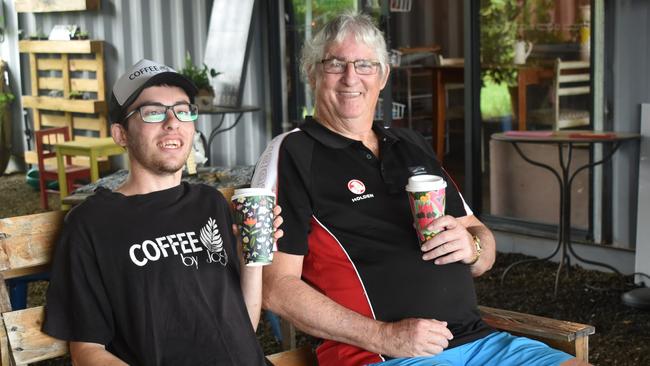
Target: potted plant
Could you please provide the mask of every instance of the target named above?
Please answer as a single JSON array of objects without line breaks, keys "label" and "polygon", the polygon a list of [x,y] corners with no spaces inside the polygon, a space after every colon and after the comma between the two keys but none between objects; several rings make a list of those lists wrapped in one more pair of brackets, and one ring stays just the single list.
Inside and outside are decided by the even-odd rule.
[{"label": "potted plant", "polygon": [[89,35],[88,31],[82,30],[77,30],[77,31],[72,38],[74,40],[87,40],[89,39]]},{"label": "potted plant", "polygon": [[195,103],[199,106],[200,109],[211,109],[213,105],[213,101],[215,96],[214,90],[210,83],[210,78],[213,78],[219,75],[220,73],[204,64],[202,68],[198,67],[193,64],[191,56],[188,51],[186,55],[184,67],[180,71],[180,73],[194,82],[198,89],[198,93],[195,99]]},{"label": "potted plant", "polygon": [[496,84],[505,83],[509,85],[513,85],[516,79],[514,69],[506,66],[513,64],[514,52],[514,45],[516,41],[518,24],[517,25],[516,20],[520,13],[520,6],[516,0],[485,0],[481,2],[480,14],[481,16],[480,39],[481,45],[481,62],[486,65],[495,65],[499,67],[483,68],[482,72],[484,81],[486,78],[492,81]]},{"label": "potted plant", "polygon": [[84,96],[82,92],[74,90],[71,90],[69,94],[69,99],[82,100]]},{"label": "potted plant", "polygon": [[548,29],[536,26],[552,23],[551,13],[555,6],[555,0],[527,0],[522,2],[518,0],[482,0],[480,9],[481,21],[480,39],[481,45],[481,60],[483,64],[499,67],[484,68],[482,76],[498,84],[503,83],[510,85],[514,85],[516,81],[516,74],[514,68],[506,66],[514,64],[515,44],[523,42],[529,44],[558,43],[561,38],[561,31],[554,29]]},{"label": "potted plant", "polygon": [[39,29],[38,28],[36,32],[29,35],[28,38],[30,40],[46,40],[49,38]]}]

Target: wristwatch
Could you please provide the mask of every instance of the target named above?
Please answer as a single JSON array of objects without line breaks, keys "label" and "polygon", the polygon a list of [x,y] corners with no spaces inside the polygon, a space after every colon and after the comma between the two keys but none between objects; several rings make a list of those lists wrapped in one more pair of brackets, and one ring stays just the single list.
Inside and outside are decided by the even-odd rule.
[{"label": "wristwatch", "polygon": [[479,259],[481,255],[482,251],[481,242],[480,238],[476,235],[472,235],[473,242],[475,247],[475,253],[474,257],[470,263],[467,264],[472,265],[476,263]]}]

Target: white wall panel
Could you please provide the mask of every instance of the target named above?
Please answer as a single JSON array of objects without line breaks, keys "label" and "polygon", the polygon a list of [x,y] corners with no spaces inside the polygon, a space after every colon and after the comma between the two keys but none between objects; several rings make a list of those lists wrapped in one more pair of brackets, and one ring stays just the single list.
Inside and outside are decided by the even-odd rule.
[{"label": "white wall panel", "polygon": [[[650,221],[650,103],[644,103],[641,109],[641,143],[639,165],[638,213],[637,220],[636,245],[636,249],[635,272],[650,273],[650,227],[648,224]],[[646,287],[650,287],[650,279],[637,276],[637,283],[644,282]]]},{"label": "white wall panel", "polygon": [[[612,31],[615,39],[612,43],[613,57],[611,68],[613,75],[613,93],[611,103],[613,127],[615,131],[626,132],[640,132],[641,104],[650,101],[650,65],[648,61],[650,56],[650,3],[646,1],[626,0],[613,1],[617,18]],[[623,144],[613,157],[612,173],[613,177],[613,237],[614,245],[626,248],[635,248],[637,225],[636,215],[638,202],[639,160],[640,153],[638,142]]]}]

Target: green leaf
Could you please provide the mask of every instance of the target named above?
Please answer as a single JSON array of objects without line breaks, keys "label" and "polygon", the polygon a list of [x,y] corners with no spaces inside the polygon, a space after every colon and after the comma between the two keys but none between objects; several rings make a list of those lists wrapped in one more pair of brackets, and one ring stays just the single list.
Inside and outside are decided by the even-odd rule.
[{"label": "green leaf", "polygon": [[188,51],[186,54],[184,67],[180,71],[180,73],[192,81],[196,85],[198,89],[206,89],[212,91],[212,87],[210,83],[210,77],[217,77],[220,73],[215,70],[210,68],[205,64],[203,64],[203,68],[200,68],[194,65],[194,64],[190,55]]}]

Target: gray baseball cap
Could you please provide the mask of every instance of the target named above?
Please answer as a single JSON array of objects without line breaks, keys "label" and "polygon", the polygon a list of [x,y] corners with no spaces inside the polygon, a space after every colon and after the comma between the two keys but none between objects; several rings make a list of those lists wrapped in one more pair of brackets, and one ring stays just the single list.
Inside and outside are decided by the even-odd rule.
[{"label": "gray baseball cap", "polygon": [[111,98],[109,102],[109,118],[112,123],[121,123],[126,113],[127,109],[138,97],[145,88],[156,85],[165,84],[181,87],[187,94],[192,103],[198,90],[193,82],[170,67],[146,59],[142,59],[125,72],[115,83],[112,89]]}]

